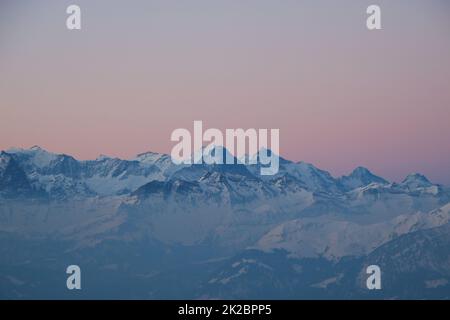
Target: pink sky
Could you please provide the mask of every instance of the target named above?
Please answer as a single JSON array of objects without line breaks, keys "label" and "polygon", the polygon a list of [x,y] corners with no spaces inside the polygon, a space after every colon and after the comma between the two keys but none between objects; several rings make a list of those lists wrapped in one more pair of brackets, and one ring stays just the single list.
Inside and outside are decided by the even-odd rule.
[{"label": "pink sky", "polygon": [[399,180],[411,172],[422,172],[438,183],[450,183],[450,5],[441,0],[421,1],[378,1],[383,10],[383,31],[370,32],[365,29],[365,8],[372,2],[349,0],[339,2],[323,1],[188,1],[138,1],[126,7],[119,1],[77,1],[82,8],[83,28],[79,33],[65,30],[65,8],[70,2],[36,1],[20,4],[16,1],[4,1],[0,6],[0,149],[38,145],[55,152],[71,154],[80,159],[91,159],[103,154],[128,158],[145,151],[171,152],[170,133],[177,128],[192,128],[193,120],[202,120],[206,128],[280,128],[280,152],[285,158],[310,162],[337,175],[348,173],[356,166],[362,165],[389,179]]}]

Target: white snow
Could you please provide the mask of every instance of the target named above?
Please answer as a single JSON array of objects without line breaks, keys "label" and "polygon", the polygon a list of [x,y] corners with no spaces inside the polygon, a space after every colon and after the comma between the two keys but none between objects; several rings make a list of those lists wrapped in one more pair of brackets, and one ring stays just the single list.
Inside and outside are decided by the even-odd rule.
[{"label": "white snow", "polygon": [[257,242],[256,248],[270,253],[273,249],[283,249],[289,252],[290,256],[298,258],[307,257],[323,257],[330,260],[337,260],[345,256],[358,256],[368,254],[374,249],[398,236],[414,231],[436,227],[440,226],[450,221],[450,203],[441,208],[425,214],[418,212],[413,214],[399,215],[390,220],[376,223],[361,223],[330,216],[324,216],[309,218],[301,218],[283,223],[271,230]]}]

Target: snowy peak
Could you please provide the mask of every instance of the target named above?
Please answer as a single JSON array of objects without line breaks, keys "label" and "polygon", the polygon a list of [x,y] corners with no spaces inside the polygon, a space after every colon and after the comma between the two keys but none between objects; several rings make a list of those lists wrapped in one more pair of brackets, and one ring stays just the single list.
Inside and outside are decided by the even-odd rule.
[{"label": "snowy peak", "polygon": [[356,167],[350,175],[341,177],[339,180],[339,182],[346,191],[351,190],[362,187],[366,186],[373,183],[383,184],[387,184],[389,182],[384,179],[371,173],[367,168],[361,167]]},{"label": "snowy peak", "polygon": [[278,154],[277,154],[270,149],[262,147],[256,154],[250,156],[246,156],[248,161],[260,163],[261,154],[264,158],[268,158],[273,157],[273,158],[277,157],[280,165],[281,166],[292,163],[291,161],[285,159]]},{"label": "snowy peak", "polygon": [[[224,164],[225,162],[226,164],[227,159],[232,159],[233,163],[237,163],[237,161],[235,157],[224,147],[219,145],[209,145],[211,146],[202,147],[201,152],[200,150],[197,152],[201,153],[200,152],[202,153],[203,162],[204,161],[208,160],[204,158],[207,158],[212,157],[216,157],[221,154],[222,159]],[[194,157],[194,161],[196,160],[195,156],[199,157],[198,153],[197,153],[193,155]]]},{"label": "snowy peak", "polygon": [[172,161],[171,156],[166,154],[160,153],[150,152],[146,152],[137,155],[133,160],[139,162],[140,165],[146,167],[154,166],[160,171],[161,175],[167,177],[171,175],[175,172],[183,167],[182,165],[175,165]]},{"label": "snowy peak", "polygon": [[133,160],[138,161],[144,163],[155,164],[155,163],[163,158],[167,157],[167,155],[153,152],[146,152],[144,153],[138,154]]},{"label": "snowy peak", "polygon": [[433,185],[424,175],[418,173],[414,173],[409,175],[402,181],[401,185],[409,187],[411,189],[425,188],[429,187]]},{"label": "snowy peak", "polygon": [[[80,194],[79,190],[83,190],[82,194],[95,194],[103,196],[128,194],[153,180],[166,181],[177,179],[193,182],[201,182],[200,179],[207,177],[209,182],[215,175],[209,176],[208,173],[216,173],[227,181],[234,181],[233,186],[245,193],[245,188],[258,189],[255,195],[267,189],[279,194],[287,194],[291,191],[305,190],[320,195],[349,197],[349,191],[373,185],[380,186],[366,191],[365,195],[372,196],[379,193],[424,193],[434,196],[448,196],[441,190],[448,190],[432,184],[425,176],[418,174],[409,175],[401,184],[389,184],[386,180],[373,174],[365,167],[358,167],[349,175],[336,179],[330,173],[305,162],[293,162],[280,158],[278,174],[271,176],[261,176],[259,161],[256,165],[245,165],[241,162],[224,147],[217,145],[210,145],[199,150],[195,155],[203,157],[203,163],[194,165],[174,165],[170,155],[152,152],[141,153],[131,160],[101,156],[95,160],[80,161],[68,155],[52,153],[37,146],[27,149],[16,148],[0,155],[0,170],[6,168],[11,158],[24,173],[32,185],[41,189],[68,196]],[[232,159],[234,164],[205,164],[207,156],[214,158],[219,154],[223,156],[225,163],[227,158]],[[263,153],[271,156],[272,151],[268,149],[261,149],[254,156],[258,157]]]},{"label": "snowy peak", "polygon": [[106,155],[101,154],[94,160],[97,161],[103,161],[107,160],[112,159],[112,158]]},{"label": "snowy peak", "polygon": [[7,152],[15,155],[22,161],[26,162],[28,166],[33,166],[39,168],[43,168],[49,166],[51,162],[57,159],[58,155],[47,151],[36,145],[29,149],[13,148],[8,150]]},{"label": "snowy peak", "polygon": [[329,172],[319,169],[312,164],[301,161],[297,163],[287,163],[281,166],[280,172],[285,172],[298,180],[304,185],[306,186],[308,190],[313,191],[319,192],[338,193],[340,192],[335,178],[333,178]]},{"label": "snowy peak", "polygon": [[367,168],[359,166],[360,167],[355,168],[350,175],[351,176],[358,177],[373,176],[372,174]]},{"label": "snowy peak", "polygon": [[35,145],[31,147],[30,150],[33,151],[46,151],[40,147],[41,146]]}]

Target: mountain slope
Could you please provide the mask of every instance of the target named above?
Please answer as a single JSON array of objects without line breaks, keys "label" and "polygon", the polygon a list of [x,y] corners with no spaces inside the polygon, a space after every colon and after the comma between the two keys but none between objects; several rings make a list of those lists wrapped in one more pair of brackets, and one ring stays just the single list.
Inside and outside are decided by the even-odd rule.
[{"label": "mountain slope", "polygon": [[367,186],[373,183],[380,184],[386,184],[389,182],[384,179],[373,174],[367,169],[363,167],[356,167],[350,175],[342,177],[338,179],[338,183],[341,184],[345,191],[349,191],[359,187]]},{"label": "mountain slope", "polygon": [[9,154],[2,151],[0,154],[0,196],[8,198],[24,197],[34,195],[38,191],[34,189],[25,173],[13,157]]}]

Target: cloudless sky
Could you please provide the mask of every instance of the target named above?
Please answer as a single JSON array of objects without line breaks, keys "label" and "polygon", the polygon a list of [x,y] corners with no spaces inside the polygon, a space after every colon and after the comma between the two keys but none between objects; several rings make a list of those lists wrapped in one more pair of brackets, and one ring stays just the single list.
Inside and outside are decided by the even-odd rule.
[{"label": "cloudless sky", "polygon": [[[202,120],[206,128],[280,128],[280,152],[286,159],[307,161],[336,175],[346,174],[359,164],[388,179],[400,180],[410,172],[421,172],[436,182],[450,184],[450,2],[446,0],[326,0],[276,0],[94,1],[24,1],[2,0],[0,4],[0,149],[38,145],[51,151],[70,154],[81,159],[92,159],[101,154],[130,158],[141,152],[150,151],[171,153],[170,133],[177,128],[192,128],[194,120]],[[82,8],[82,31],[66,30],[66,7],[74,2]],[[368,31],[366,27],[366,7],[375,3],[382,7],[382,31]]]}]

